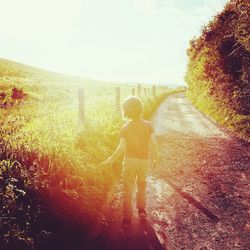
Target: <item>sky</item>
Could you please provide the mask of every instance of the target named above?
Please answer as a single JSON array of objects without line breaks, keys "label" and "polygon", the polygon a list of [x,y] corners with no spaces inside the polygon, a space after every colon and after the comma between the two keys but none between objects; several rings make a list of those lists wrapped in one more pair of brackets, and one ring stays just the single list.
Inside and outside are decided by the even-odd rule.
[{"label": "sky", "polygon": [[187,62],[186,50],[189,44],[189,40],[200,34],[201,27],[205,25],[216,13],[220,11],[228,0],[0,0],[0,57],[58,72],[100,80],[120,82],[155,83],[162,84],[183,85]]}]

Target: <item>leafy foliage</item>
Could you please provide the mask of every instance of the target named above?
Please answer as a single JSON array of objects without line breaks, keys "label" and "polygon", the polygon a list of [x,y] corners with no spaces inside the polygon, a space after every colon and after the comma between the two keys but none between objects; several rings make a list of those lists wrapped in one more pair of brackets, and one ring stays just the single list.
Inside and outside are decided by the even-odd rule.
[{"label": "leafy foliage", "polygon": [[27,96],[27,94],[21,89],[15,87],[5,91],[1,91],[0,94],[0,108],[5,108],[5,109],[10,107],[16,104],[20,104]]},{"label": "leafy foliage", "polygon": [[190,41],[190,46],[188,50],[189,61],[188,70],[185,79],[188,84],[188,96],[195,104],[205,112],[209,114],[216,120],[225,125],[230,129],[238,132],[244,137],[249,138],[250,132],[250,117],[250,45],[250,21],[249,17],[250,9],[250,2],[243,0],[232,0],[225,6],[223,11],[215,16],[203,30],[200,37]]}]

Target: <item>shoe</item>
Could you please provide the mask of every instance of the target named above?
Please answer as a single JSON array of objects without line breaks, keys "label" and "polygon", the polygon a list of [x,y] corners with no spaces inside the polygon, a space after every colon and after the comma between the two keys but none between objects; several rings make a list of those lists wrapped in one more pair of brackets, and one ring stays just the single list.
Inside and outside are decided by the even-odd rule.
[{"label": "shoe", "polygon": [[124,228],[128,228],[131,224],[131,219],[124,218],[122,224],[123,229]]},{"label": "shoe", "polygon": [[140,208],[139,210],[138,208],[138,214],[141,219],[142,217],[142,219],[147,217],[147,213],[146,213],[145,209]]}]

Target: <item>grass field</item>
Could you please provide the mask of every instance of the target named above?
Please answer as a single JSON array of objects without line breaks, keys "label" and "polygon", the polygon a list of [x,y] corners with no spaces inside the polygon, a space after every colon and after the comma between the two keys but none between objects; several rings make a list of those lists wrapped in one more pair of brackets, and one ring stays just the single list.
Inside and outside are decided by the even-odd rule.
[{"label": "grass field", "polygon": [[[120,159],[112,166],[100,166],[101,162],[112,153],[119,139],[119,129],[123,122],[120,115],[115,108],[115,87],[121,87],[121,99],[131,94],[131,89],[137,86],[131,85],[104,82],[61,75],[1,59],[0,64],[0,136],[0,216],[2,217],[0,229],[0,249],[14,247],[21,244],[32,249],[49,249],[60,240],[62,245],[60,249],[67,249],[67,244],[78,244],[84,240],[83,231],[85,236],[90,232],[101,212],[102,203],[107,199],[108,192],[119,175],[121,168]],[[155,96],[151,93],[152,86],[142,85],[150,89],[149,93],[141,95],[145,109],[144,117],[148,118],[167,95],[177,90],[158,88]],[[84,124],[79,123],[78,104],[78,88],[83,88],[85,92],[85,106],[86,120]]]}]

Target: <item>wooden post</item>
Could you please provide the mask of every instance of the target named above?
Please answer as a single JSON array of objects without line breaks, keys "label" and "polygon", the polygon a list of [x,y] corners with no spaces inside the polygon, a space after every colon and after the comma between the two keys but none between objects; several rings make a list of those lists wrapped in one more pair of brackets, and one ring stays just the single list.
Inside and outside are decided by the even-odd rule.
[{"label": "wooden post", "polygon": [[79,121],[82,123],[86,122],[85,121],[85,113],[84,98],[84,91],[83,89],[79,89],[78,91],[79,107]]},{"label": "wooden post", "polygon": [[135,89],[133,87],[131,93],[133,95],[135,95]]},{"label": "wooden post", "polygon": [[156,94],[156,87],[157,86],[153,85],[152,90],[153,95],[155,98]]},{"label": "wooden post", "polygon": [[147,95],[147,90],[145,86],[144,89],[144,95]]},{"label": "wooden post", "polygon": [[116,87],[115,90],[116,95],[115,102],[116,111],[119,113],[120,113],[120,87]]},{"label": "wooden post", "polygon": [[137,84],[137,94],[139,98],[141,95],[141,84]]}]

